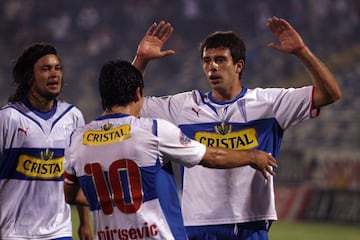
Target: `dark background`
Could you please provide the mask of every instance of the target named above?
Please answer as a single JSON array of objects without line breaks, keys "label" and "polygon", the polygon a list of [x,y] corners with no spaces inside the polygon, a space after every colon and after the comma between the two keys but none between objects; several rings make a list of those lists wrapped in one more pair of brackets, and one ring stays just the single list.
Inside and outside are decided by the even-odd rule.
[{"label": "dark background", "polygon": [[[165,20],[171,22],[175,30],[164,49],[174,49],[177,54],[151,63],[146,73],[145,86],[145,95],[165,95],[193,89],[209,90],[206,79],[202,73],[199,49],[200,42],[210,33],[217,30],[234,30],[245,40],[247,48],[247,60],[242,80],[242,84],[248,87],[288,87],[308,85],[311,81],[302,65],[295,57],[278,52],[266,46],[269,42],[277,39],[265,28],[267,18],[275,15],[287,19],[298,31],[315,54],[327,64],[338,80],[343,93],[343,98],[334,104],[323,108],[319,119],[306,122],[288,130],[285,135],[279,159],[280,166],[276,179],[279,214],[280,218],[303,218],[334,221],[353,222],[360,222],[360,174],[360,130],[359,120],[360,100],[358,96],[360,83],[360,0],[272,0],[264,1],[242,0],[183,0],[179,1],[159,0],[119,0],[115,1],[94,0],[90,1],[70,0],[55,1],[27,0],[0,0],[0,104],[5,105],[10,94],[15,89],[11,84],[11,74],[13,62],[25,47],[35,42],[49,42],[57,47],[64,66],[65,85],[61,97],[77,106],[83,113],[87,122],[101,114],[97,84],[98,73],[102,64],[109,59],[120,58],[131,61],[135,53],[138,43],[151,23],[155,21]],[[288,199],[295,191],[296,199]],[[343,207],[341,213],[337,210],[339,205]],[[319,209],[319,204],[325,207]]]}]

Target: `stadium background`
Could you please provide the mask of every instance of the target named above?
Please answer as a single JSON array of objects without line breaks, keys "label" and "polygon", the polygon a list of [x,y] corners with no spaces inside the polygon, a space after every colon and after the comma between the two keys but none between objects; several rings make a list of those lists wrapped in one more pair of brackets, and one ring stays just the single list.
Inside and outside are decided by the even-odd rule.
[{"label": "stadium background", "polygon": [[360,2],[356,0],[270,0],[264,1],[240,0],[180,0],[176,1],[160,0],[123,0],[111,1],[93,0],[89,1],[65,0],[45,2],[40,0],[0,0],[0,102],[3,106],[14,89],[11,85],[11,73],[13,61],[26,46],[34,42],[49,42],[57,47],[64,66],[64,75],[65,83],[62,98],[73,103],[82,110],[87,121],[101,114],[97,85],[98,72],[103,62],[116,57],[132,61],[138,43],[149,25],[155,21],[166,20],[171,22],[175,30],[165,48],[176,50],[176,55],[152,62],[147,70],[145,79],[146,95],[164,95],[192,89],[209,90],[201,69],[200,54],[198,50],[200,41],[214,30],[234,30],[245,40],[247,47],[247,61],[242,81],[246,87],[283,87],[300,86],[310,83],[307,73],[295,57],[285,55],[265,46],[275,39],[265,27],[267,17],[275,15],[287,19],[302,35],[306,43],[330,68],[337,78],[343,92],[343,97],[339,102],[324,108],[318,120],[304,123],[287,131],[284,138],[282,150],[278,160],[280,165],[276,178],[276,200],[280,220],[314,221],[356,225],[360,224],[360,99],[358,95],[360,88]]}]

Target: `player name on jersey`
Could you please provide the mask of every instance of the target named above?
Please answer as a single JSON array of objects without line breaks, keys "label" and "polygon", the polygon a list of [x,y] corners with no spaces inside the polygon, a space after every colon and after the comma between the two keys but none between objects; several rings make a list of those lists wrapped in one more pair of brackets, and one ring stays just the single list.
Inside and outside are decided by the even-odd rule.
[{"label": "player name on jersey", "polygon": [[159,231],[157,225],[155,224],[147,225],[149,224],[145,222],[141,228],[118,229],[111,229],[107,226],[106,225],[104,230],[100,230],[97,232],[98,238],[100,240],[107,240],[122,239],[126,240],[127,239],[147,239],[157,237],[159,237]]}]

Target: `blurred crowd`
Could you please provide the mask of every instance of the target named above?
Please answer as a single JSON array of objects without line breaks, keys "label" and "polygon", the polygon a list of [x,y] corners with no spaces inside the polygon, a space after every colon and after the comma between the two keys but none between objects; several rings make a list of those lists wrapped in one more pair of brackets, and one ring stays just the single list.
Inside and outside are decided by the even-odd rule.
[{"label": "blurred crowd", "polygon": [[207,82],[202,72],[199,49],[200,42],[210,33],[216,30],[234,30],[245,40],[247,47],[247,61],[242,81],[246,87],[283,87],[300,86],[311,82],[303,67],[294,57],[279,53],[265,46],[275,39],[265,26],[267,18],[274,15],[287,19],[302,35],[306,44],[326,63],[335,74],[343,91],[343,98],[337,103],[322,110],[322,115],[319,120],[304,123],[302,127],[287,131],[284,141],[285,146],[299,148],[313,146],[328,148],[344,148],[356,151],[360,146],[360,99],[357,95],[360,89],[360,0],[266,0],[261,1],[243,0],[181,0],[177,1],[157,0],[113,0],[109,1],[95,0],[84,1],[76,0],[65,0],[46,2],[38,0],[0,0],[0,53],[0,101],[3,106],[14,89],[11,83],[11,72],[14,60],[27,45],[36,42],[48,42],[55,45],[63,62],[65,85],[62,97],[82,109],[87,122],[101,113],[97,87],[97,79],[100,68],[104,61],[115,58],[132,60],[138,43],[151,23],[163,20],[171,22],[174,27],[174,33],[164,48],[176,50],[175,55],[150,63],[145,78],[145,95],[163,95],[193,89],[208,90]]}]

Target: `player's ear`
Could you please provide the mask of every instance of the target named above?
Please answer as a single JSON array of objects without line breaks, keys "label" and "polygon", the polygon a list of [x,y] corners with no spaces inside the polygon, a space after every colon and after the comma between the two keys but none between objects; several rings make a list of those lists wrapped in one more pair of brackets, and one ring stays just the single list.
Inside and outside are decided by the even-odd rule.
[{"label": "player's ear", "polygon": [[140,101],[138,100],[142,99],[142,89],[139,88],[141,87],[137,87],[135,94],[135,102]]},{"label": "player's ear", "polygon": [[242,70],[244,66],[244,61],[243,60],[239,60],[236,64],[235,62],[235,69],[236,73],[240,73]]}]

